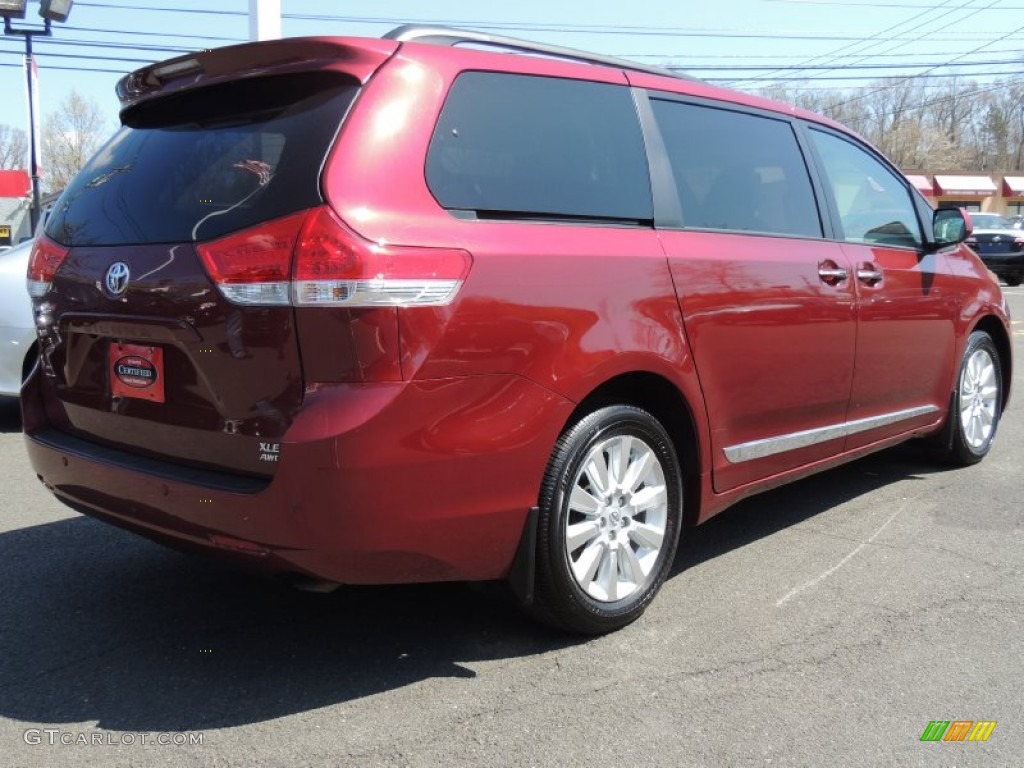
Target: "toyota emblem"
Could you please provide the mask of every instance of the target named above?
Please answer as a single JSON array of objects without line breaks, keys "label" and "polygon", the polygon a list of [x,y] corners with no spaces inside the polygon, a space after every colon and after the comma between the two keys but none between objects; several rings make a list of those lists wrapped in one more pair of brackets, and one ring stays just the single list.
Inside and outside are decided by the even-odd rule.
[{"label": "toyota emblem", "polygon": [[105,281],[107,289],[111,294],[119,296],[125,292],[130,276],[130,270],[128,265],[123,262],[116,262],[110,266],[106,274]]}]

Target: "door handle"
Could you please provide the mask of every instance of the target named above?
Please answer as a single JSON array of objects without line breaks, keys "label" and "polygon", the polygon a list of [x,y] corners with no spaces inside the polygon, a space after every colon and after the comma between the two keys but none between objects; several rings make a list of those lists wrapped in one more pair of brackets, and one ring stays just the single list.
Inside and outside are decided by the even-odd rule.
[{"label": "door handle", "polygon": [[872,286],[882,282],[884,274],[872,264],[866,263],[857,268],[857,279],[867,285]]},{"label": "door handle", "polygon": [[844,268],[840,267],[834,262],[829,259],[819,264],[818,269],[819,278],[828,285],[835,286],[848,279],[850,273]]}]

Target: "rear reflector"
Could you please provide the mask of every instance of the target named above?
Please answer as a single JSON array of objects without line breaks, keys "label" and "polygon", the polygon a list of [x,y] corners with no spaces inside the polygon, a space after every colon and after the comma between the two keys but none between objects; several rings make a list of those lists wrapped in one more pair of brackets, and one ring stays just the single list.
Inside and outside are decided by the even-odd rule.
[{"label": "rear reflector", "polygon": [[462,250],[395,246],[370,243],[346,227],[328,207],[319,207],[197,246],[207,271],[225,297],[235,304],[364,307],[444,306],[453,300],[473,264],[470,254]]},{"label": "rear reflector", "polygon": [[42,298],[48,291],[53,278],[70,250],[59,245],[45,236],[41,235],[34,240],[28,264],[27,279],[27,285],[28,293],[34,298]]}]

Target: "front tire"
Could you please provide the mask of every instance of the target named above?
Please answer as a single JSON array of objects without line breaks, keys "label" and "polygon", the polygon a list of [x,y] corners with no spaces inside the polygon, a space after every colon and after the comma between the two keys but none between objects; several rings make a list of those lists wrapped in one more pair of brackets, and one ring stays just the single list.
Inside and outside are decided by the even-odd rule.
[{"label": "front tire", "polygon": [[1001,416],[1002,400],[1002,376],[999,352],[990,336],[982,331],[975,331],[970,336],[962,359],[946,425],[936,452],[939,459],[951,464],[963,466],[977,463],[985,457],[991,448]]},{"label": "front tire", "polygon": [[565,432],[556,445],[542,487],[538,525],[535,615],[555,627],[585,634],[603,634],[617,629],[639,618],[660,588],[674,561],[682,518],[682,476],[670,436],[652,415],[634,406],[614,405],[590,413]]}]

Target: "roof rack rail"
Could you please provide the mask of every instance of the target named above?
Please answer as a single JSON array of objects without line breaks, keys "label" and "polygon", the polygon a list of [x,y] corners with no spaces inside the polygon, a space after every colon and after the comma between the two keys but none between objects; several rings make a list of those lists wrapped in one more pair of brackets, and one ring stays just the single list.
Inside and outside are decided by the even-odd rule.
[{"label": "roof rack rail", "polygon": [[468,43],[574,61],[607,66],[633,71],[688,80],[699,80],[692,76],[665,68],[650,66],[624,59],[592,53],[576,49],[539,43],[521,39],[443,26],[408,24],[396,28],[385,34],[382,38],[402,42],[413,42],[451,46]]}]

